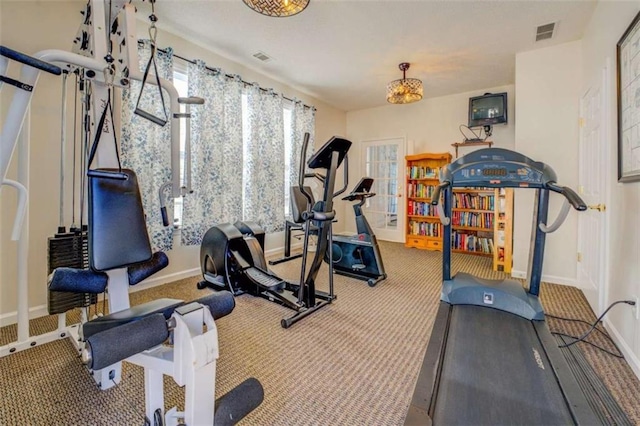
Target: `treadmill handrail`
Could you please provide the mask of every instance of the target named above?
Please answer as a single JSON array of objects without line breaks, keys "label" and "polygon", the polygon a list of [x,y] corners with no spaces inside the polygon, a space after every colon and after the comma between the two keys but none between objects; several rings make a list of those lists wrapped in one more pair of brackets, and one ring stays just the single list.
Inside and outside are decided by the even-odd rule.
[{"label": "treadmill handrail", "polygon": [[539,223],[538,226],[541,231],[545,233],[550,233],[554,232],[563,224],[567,217],[571,207],[571,204],[566,198],[556,219],[552,224],[548,226],[543,223]]},{"label": "treadmill handrail", "polygon": [[447,217],[441,204],[439,201],[440,199],[440,195],[441,191],[451,185],[450,181],[445,181],[436,186],[432,195],[431,200],[431,205],[435,206],[441,223],[447,227],[450,223],[450,219],[451,218]]},{"label": "treadmill handrail", "polygon": [[556,231],[565,221],[572,206],[579,211],[584,211],[587,207],[583,200],[571,189],[567,187],[556,185],[551,183],[546,185],[549,190],[556,192],[564,196],[565,198],[563,205],[555,221],[549,226],[543,223],[537,224],[540,230],[545,233],[551,233]]},{"label": "treadmill handrail", "polygon": [[579,211],[583,211],[587,209],[587,205],[577,193],[570,188],[565,186],[556,185],[555,183],[547,183],[546,186],[549,190],[556,192],[564,196],[574,209]]}]

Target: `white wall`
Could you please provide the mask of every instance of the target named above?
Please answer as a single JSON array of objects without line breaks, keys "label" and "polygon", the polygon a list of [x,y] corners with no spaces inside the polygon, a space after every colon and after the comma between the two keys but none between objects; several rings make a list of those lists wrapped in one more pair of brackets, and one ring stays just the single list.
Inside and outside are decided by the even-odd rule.
[{"label": "white wall", "polygon": [[[611,219],[610,244],[610,269],[606,304],[633,296],[640,296],[640,182],[622,184],[617,182],[617,127],[616,84],[614,77],[609,84],[609,105],[612,112],[609,125],[608,139],[610,143],[610,167],[608,211]],[[583,77],[581,91],[584,92],[601,71],[608,59],[614,71],[616,67],[616,44],[640,9],[639,1],[625,2],[600,2],[597,6],[593,16],[584,34],[582,46],[583,51],[581,69]],[[640,322],[633,317],[631,307],[622,304],[609,312],[606,324],[617,340],[626,357],[636,374],[640,377]]]},{"label": "white wall", "polygon": [[[30,226],[29,283],[29,306],[34,307],[46,304],[47,238],[53,234],[58,224],[58,197],[60,106],[60,79],[49,75],[42,75],[32,100],[31,182],[29,222]],[[49,48],[69,50],[81,20],[80,12],[84,4],[78,1],[56,2],[2,2],[0,4],[0,42],[4,45],[26,53],[32,53]],[[189,58],[203,59],[209,66],[222,68],[227,72],[240,74],[247,81],[257,81],[262,87],[271,87],[289,97],[297,97],[307,104],[316,106],[316,144],[320,145],[334,135],[344,135],[346,131],[346,116],[344,112],[271,79],[212,53],[201,46],[161,30],[158,36],[158,43],[161,47],[172,46],[176,54]],[[0,195],[1,208],[0,217],[0,320],[16,310],[16,243],[9,240],[15,206],[15,192],[3,186]],[[192,274],[199,269],[199,247],[180,247],[178,242],[169,254],[170,266],[152,278],[165,282],[187,274]],[[267,238],[267,249],[276,249],[282,245],[282,233]],[[7,89],[2,92],[2,112],[0,116],[4,118],[12,89]],[[137,34],[141,37],[148,37],[146,22],[140,21]],[[11,172],[15,176],[15,155]],[[15,71],[17,67],[13,63],[11,68]]]},{"label": "white wall", "polygon": [[[455,159],[455,149],[450,144],[462,141],[463,137],[459,129],[460,124],[468,125],[468,102],[470,97],[490,93],[508,92],[508,124],[494,126],[493,135],[488,139],[494,141],[493,147],[514,149],[516,114],[514,114],[515,96],[515,86],[507,85],[435,98],[428,98],[416,103],[405,105],[393,105],[347,112],[347,137],[356,145],[351,151],[360,152],[360,146],[363,141],[401,137],[407,141],[407,155],[422,153],[437,153],[450,152]],[[364,174],[360,161],[352,161],[349,166],[350,182],[357,182]],[[355,231],[354,215],[351,206],[344,206],[345,227],[350,231]],[[463,155],[485,146],[460,148],[459,155]],[[430,89],[426,81],[425,93]]]},{"label": "white wall", "polygon": [[[578,41],[522,53],[516,55],[516,88],[517,98],[515,107],[518,121],[515,133],[515,150],[537,161],[545,162],[555,170],[559,184],[576,188],[578,183],[579,101],[581,93],[580,65],[581,61],[581,42]],[[576,281],[577,225],[576,214],[570,214],[563,226],[556,232],[547,236],[543,270],[543,279],[554,283],[580,285]],[[532,224],[532,212],[534,201],[534,190],[516,190],[514,205],[514,259],[513,276],[526,276]],[[552,195],[550,200],[549,219],[554,220],[563,202],[562,197]]]}]

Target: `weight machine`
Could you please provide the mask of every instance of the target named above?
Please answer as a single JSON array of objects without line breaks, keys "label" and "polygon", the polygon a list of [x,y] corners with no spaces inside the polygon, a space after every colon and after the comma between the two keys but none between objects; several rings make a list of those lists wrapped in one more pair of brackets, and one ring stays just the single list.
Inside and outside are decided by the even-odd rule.
[{"label": "weight machine", "polygon": [[[29,336],[27,289],[28,223],[23,221],[28,212],[29,168],[29,105],[41,71],[56,75],[77,70],[92,86],[92,101],[90,109],[96,114],[87,126],[94,126],[96,117],[107,109],[111,89],[128,87],[130,79],[143,81],[147,77],[138,71],[135,8],[125,0],[90,0],[84,11],[84,19],[74,44],[74,51],[44,50],[31,56],[0,46],[0,83],[13,86],[15,91],[0,134],[0,182],[18,190],[18,208],[15,216],[12,239],[18,241],[18,340],[0,348],[0,357],[68,336],[91,371],[92,376],[100,389],[108,389],[121,381],[121,361],[125,360],[143,366],[145,374],[145,408],[148,425],[153,418],[155,425],[177,425],[185,422],[189,426],[217,422],[228,424],[237,421],[262,402],[263,390],[258,380],[249,379],[223,397],[214,418],[215,390],[215,368],[218,355],[218,338],[214,320],[231,312],[234,305],[231,294],[210,295],[188,304],[172,299],[163,299],[132,307],[129,302],[128,288],[166,266],[168,262],[164,253],[149,254],[149,262],[128,266],[127,262],[103,272],[55,270],[66,275],[64,281],[56,273],[49,278],[58,290],[99,293],[109,286],[108,298],[111,314],[67,328],[64,314],[60,314],[57,331],[37,336]],[[168,185],[172,197],[182,196],[184,190],[180,185],[179,167],[180,139],[180,104],[201,103],[196,98],[181,99],[171,82],[157,78],[148,82],[168,91],[172,114],[167,119],[171,124],[171,154],[172,178]],[[179,385],[185,387],[185,412],[171,410],[164,414],[163,374],[171,376]],[[102,168],[112,167],[116,162],[111,143],[115,143],[113,132],[99,132],[106,142],[97,147],[98,166]],[[18,180],[7,179],[7,170],[16,147],[18,147]],[[10,60],[22,63],[19,79],[10,78],[7,74]],[[162,345],[170,336],[173,346]],[[157,19],[152,12],[152,31]],[[164,124],[136,112],[159,125]],[[126,241],[121,248],[126,252]]]}]

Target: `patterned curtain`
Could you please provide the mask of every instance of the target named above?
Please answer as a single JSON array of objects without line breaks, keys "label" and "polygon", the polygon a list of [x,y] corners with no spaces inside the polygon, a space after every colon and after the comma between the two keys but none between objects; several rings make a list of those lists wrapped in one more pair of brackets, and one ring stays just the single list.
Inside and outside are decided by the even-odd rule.
[{"label": "patterned curtain", "polygon": [[283,223],[284,213],[284,150],[284,136],[283,97],[270,90],[261,90],[257,84],[253,84],[246,89],[247,99],[247,117],[244,134],[245,148],[244,179],[244,200],[243,219],[257,222],[267,233],[281,231],[285,228]]},{"label": "patterned curtain", "polygon": [[243,83],[239,76],[229,78],[220,70],[210,71],[201,60],[189,65],[188,70],[189,95],[204,98],[205,104],[201,106],[191,105],[191,172],[193,193],[184,196],[181,236],[183,245],[197,245],[201,243],[203,235],[209,228],[217,223],[226,222],[232,223],[242,218],[243,141],[242,130],[242,97]]},{"label": "patterned curtain", "polygon": [[[165,227],[162,222],[158,192],[160,187],[171,180],[171,146],[170,141],[171,125],[170,121],[163,127],[133,113],[141,88],[141,82],[131,81],[130,89],[123,90],[121,126],[122,130],[121,147],[123,167],[131,169],[137,174],[149,234],[153,250],[166,251],[172,248],[173,226]],[[157,86],[147,83],[138,107],[159,117],[164,117]],[[155,57],[161,79],[173,80],[173,51],[169,47],[165,53],[158,51]],[[138,50],[140,71],[143,72],[150,57],[151,45],[149,40],[145,40],[143,44],[139,44]],[[163,93],[167,114],[171,116],[170,102],[168,92]],[[173,218],[172,203],[167,203],[168,217]],[[151,75],[148,80],[153,80]]]},{"label": "patterned curtain", "polygon": [[298,100],[294,100],[292,113],[290,134],[292,143],[289,162],[290,166],[289,177],[289,186],[298,185],[299,165],[304,135],[307,131],[310,135],[310,138],[307,150],[306,161],[314,154],[315,134],[315,108],[305,107],[303,103]]}]

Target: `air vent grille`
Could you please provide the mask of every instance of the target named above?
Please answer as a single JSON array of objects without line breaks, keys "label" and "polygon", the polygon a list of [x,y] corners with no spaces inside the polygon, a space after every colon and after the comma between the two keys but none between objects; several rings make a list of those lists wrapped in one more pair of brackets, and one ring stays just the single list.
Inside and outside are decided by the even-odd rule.
[{"label": "air vent grille", "polygon": [[545,24],[537,27],[536,34],[536,42],[550,39],[553,37],[555,28],[556,28],[556,23],[548,23],[550,24]]},{"label": "air vent grille", "polygon": [[267,62],[273,59],[270,56],[263,52],[260,51],[254,54],[253,53],[253,57],[263,62]]}]

